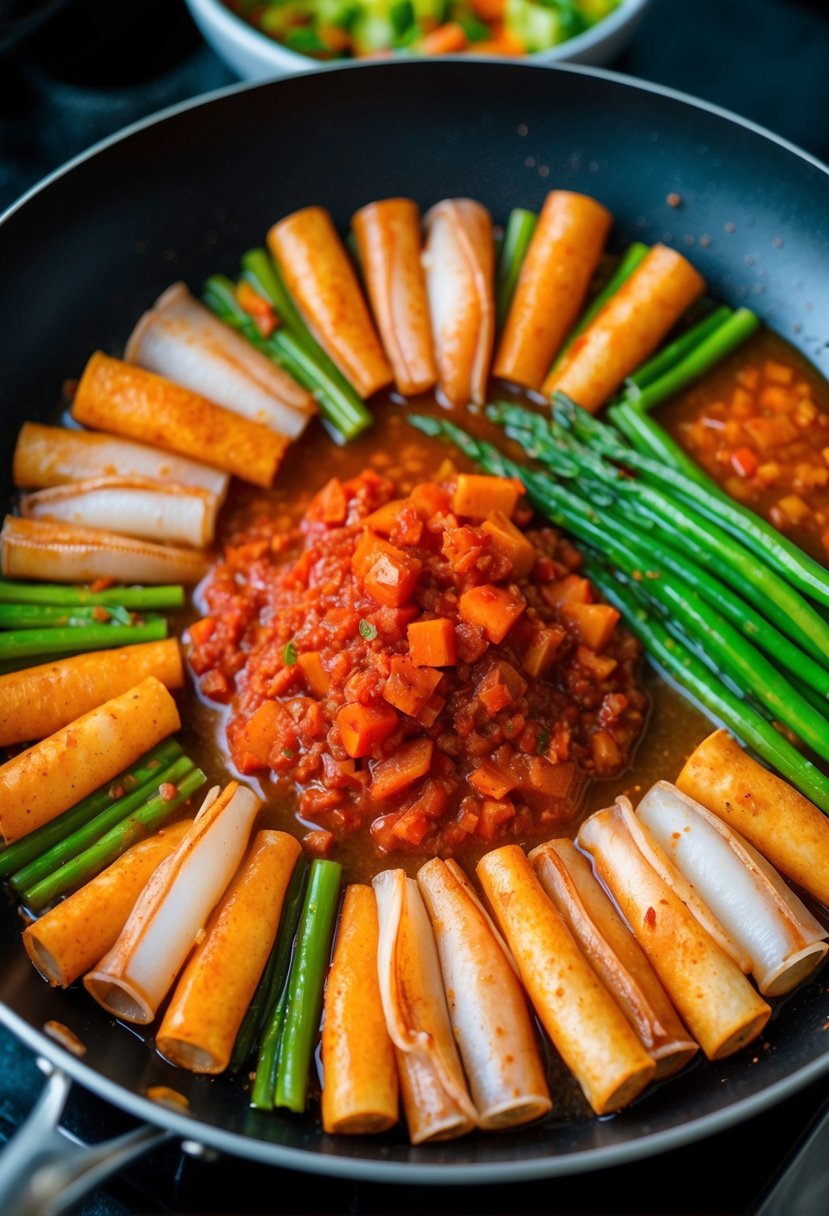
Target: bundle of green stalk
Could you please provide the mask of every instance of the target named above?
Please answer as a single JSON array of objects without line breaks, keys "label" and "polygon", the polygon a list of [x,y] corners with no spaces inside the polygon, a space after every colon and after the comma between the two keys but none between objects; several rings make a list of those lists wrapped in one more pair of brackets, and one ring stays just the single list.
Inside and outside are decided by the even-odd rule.
[{"label": "bundle of green stalk", "polygon": [[[351,441],[371,425],[372,416],[357,391],[315,339],[302,318],[286,286],[278,265],[264,248],[250,250],[241,258],[241,275],[237,283],[220,274],[209,277],[204,286],[203,301],[220,319],[240,332],[256,347],[286,371],[316,399],[324,426],[337,442]],[[240,300],[250,301],[251,311],[246,311]]]},{"label": "bundle of green stalk", "polygon": [[573,536],[586,552],[590,577],[643,643],[651,659],[713,716],[829,814],[829,781],[804,750],[829,763],[829,626],[821,611],[829,605],[829,573],[750,511],[676,470],[629,447],[616,431],[597,420],[565,398],[556,397],[552,421],[510,403],[491,406],[488,412],[541,468],[523,468],[491,445],[477,440],[444,419],[412,418],[420,430],[449,439],[488,474],[519,477],[538,512]]},{"label": "bundle of green stalk", "polygon": [[177,741],[167,738],[114,778],[69,809],[0,852],[0,879],[8,881],[23,905],[37,915],[62,896],[83,886],[124,853],[133,843],[159,830],[174,817],[181,806],[206,782],[206,776],[183,751]]},{"label": "bundle of green stalk", "polygon": [[37,656],[50,656],[93,651],[124,645],[163,640],[167,635],[168,624],[162,613],[180,608],[184,602],[184,588],[179,585],[144,587],[140,586],[116,587],[95,592],[86,586],[53,585],[0,579],[0,669],[11,670],[24,665],[24,661]]},{"label": "bundle of green stalk", "polygon": [[310,1067],[319,1029],[325,980],[328,968],[339,900],[342,868],[338,863],[316,858],[309,865],[303,855],[297,861],[285,899],[275,942],[251,1003],[237,1035],[230,1066],[241,1070],[255,1053],[256,1065],[251,1097],[251,1106],[267,1112],[280,1107],[301,1113],[306,1108]]}]

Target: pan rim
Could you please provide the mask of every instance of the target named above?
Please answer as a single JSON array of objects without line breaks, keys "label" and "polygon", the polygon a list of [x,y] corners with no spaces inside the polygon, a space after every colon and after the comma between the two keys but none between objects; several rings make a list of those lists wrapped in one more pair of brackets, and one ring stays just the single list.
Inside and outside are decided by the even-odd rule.
[{"label": "pan rim", "polygon": [[[293,1170],[349,1179],[424,1185],[522,1181],[575,1174],[621,1165],[697,1142],[765,1111],[829,1072],[829,1051],[758,1093],[739,1099],[723,1109],[695,1117],[677,1127],[642,1135],[626,1143],[573,1151],[558,1157],[549,1152],[512,1161],[473,1162],[464,1164],[372,1160],[298,1148],[223,1129],[194,1116],[170,1110],[102,1074],[55,1043],[48,1036],[0,1000],[0,1021],[26,1046],[67,1073],[76,1082],[131,1116],[165,1128],[183,1139],[195,1140],[232,1155]],[[423,60],[330,64],[295,76],[291,73],[264,81],[237,81],[163,108],[101,139],[51,171],[21,194],[0,216],[0,228],[32,200],[62,178],[117,145],[178,116],[250,91],[267,89],[286,80],[302,80],[336,72],[422,70]],[[804,149],[764,127],[729,110],[686,93],[608,69],[569,63],[523,63],[501,56],[468,57],[457,55],[429,63],[430,71],[447,72],[452,65],[462,65],[473,72],[499,66],[509,69],[548,71],[603,80],[632,91],[668,99],[742,129],[800,159],[829,180],[829,166]]]},{"label": "pan rim", "polygon": [[353,1180],[430,1185],[531,1181],[575,1174],[627,1164],[700,1141],[770,1109],[829,1072],[829,1051],[758,1093],[742,1098],[722,1110],[700,1116],[673,1128],[641,1136],[627,1143],[580,1150],[558,1157],[551,1153],[512,1161],[472,1162],[465,1164],[411,1162],[342,1157],[336,1154],[305,1150],[222,1129],[186,1114],[181,1114],[119,1084],[84,1063],[0,1002],[0,1021],[28,1047],[103,1100],[139,1120],[165,1128],[183,1140],[191,1140],[229,1155],[303,1172]]},{"label": "pan rim", "polygon": [[387,60],[332,63],[301,73],[284,73],[267,80],[241,81],[231,83],[159,109],[103,138],[56,167],[29,187],[0,214],[0,228],[31,200],[61,178],[95,157],[145,130],[195,109],[247,92],[267,89],[284,81],[301,81],[340,72],[388,72],[419,70],[427,63],[431,70],[444,71],[452,65],[462,65],[473,70],[495,65],[514,70],[578,75],[606,80],[630,89],[675,101],[719,118],[773,143],[820,171],[829,179],[829,165],[798,145],[767,128],[730,110],[683,91],[609,69],[580,64],[520,62],[505,56],[485,55],[471,57],[455,54],[433,60]]}]

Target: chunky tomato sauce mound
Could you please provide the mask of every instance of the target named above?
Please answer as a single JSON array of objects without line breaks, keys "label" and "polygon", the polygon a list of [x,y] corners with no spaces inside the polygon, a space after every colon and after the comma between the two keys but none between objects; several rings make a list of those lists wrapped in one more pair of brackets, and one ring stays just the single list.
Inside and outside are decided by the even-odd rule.
[{"label": "chunky tomato sauce mound", "polygon": [[205,696],[230,704],[227,738],[234,763],[242,773],[266,775],[294,787],[309,849],[325,854],[352,833],[369,833],[382,853],[410,849],[444,856],[473,843],[490,845],[544,834],[575,815],[590,776],[614,776],[626,767],[644,720],[647,699],[637,682],[638,642],[620,625],[617,610],[599,602],[575,548],[551,527],[535,527],[518,483],[461,473],[446,482],[424,482],[399,499],[392,482],[369,470],[349,481],[329,480],[291,532],[259,520],[227,547],[203,592],[208,615],[190,628],[190,662]]}]

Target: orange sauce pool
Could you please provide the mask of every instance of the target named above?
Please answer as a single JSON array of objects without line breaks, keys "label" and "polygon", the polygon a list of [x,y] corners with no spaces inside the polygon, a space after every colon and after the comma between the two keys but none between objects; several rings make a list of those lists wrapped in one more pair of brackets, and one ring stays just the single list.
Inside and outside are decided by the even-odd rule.
[{"label": "orange sauce pool", "polygon": [[[284,465],[271,492],[235,485],[220,518],[218,544],[254,513],[263,510],[272,518],[283,520],[286,529],[305,509],[311,496],[333,475],[345,480],[370,467],[395,481],[404,495],[416,482],[444,477],[452,468],[471,468],[452,446],[424,436],[407,423],[407,413],[435,413],[441,409],[430,397],[404,404],[390,396],[377,403],[373,429],[345,447],[336,447],[317,423],[308,429]],[[641,678],[650,699],[650,711],[630,767],[614,778],[597,780],[589,785],[572,820],[561,832],[573,836],[586,814],[612,802],[619,793],[628,792],[636,798],[658,779],[674,779],[691,750],[713,729],[709,719],[643,661]],[[225,731],[228,709],[200,697],[191,674],[182,707],[183,747],[201,764],[211,781],[220,782],[239,776],[260,792],[265,800],[264,823],[302,837],[310,826],[297,819],[296,797],[268,780],[236,773],[228,756]],[[362,835],[339,842],[330,856],[343,864],[345,881],[367,881],[382,868],[402,866],[412,875],[427,856],[412,852],[385,854]],[[478,415],[470,414],[460,420],[466,428],[504,444],[503,435]],[[494,846],[479,839],[457,854],[458,860],[470,873],[479,856]],[[199,588],[194,592],[194,606],[176,623],[179,630],[200,613]],[[529,848],[539,840],[520,841]]]},{"label": "orange sauce pool", "polygon": [[729,494],[767,519],[817,560],[829,565],[829,384],[799,352],[772,331],[761,330],[703,379],[657,411],[657,419]]}]

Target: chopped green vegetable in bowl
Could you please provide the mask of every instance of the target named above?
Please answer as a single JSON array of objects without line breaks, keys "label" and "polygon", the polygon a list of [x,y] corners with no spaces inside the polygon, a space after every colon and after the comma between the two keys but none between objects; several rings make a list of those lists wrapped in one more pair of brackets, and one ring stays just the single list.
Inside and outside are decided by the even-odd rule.
[{"label": "chopped green vegetable in bowl", "polygon": [[[222,0],[226,8],[272,40],[293,51],[320,61],[404,54],[438,55],[465,51],[516,56],[547,51],[585,33],[619,9],[626,7],[625,0],[264,0]],[[641,2],[630,7],[642,8]]]}]

